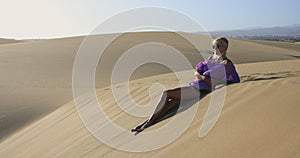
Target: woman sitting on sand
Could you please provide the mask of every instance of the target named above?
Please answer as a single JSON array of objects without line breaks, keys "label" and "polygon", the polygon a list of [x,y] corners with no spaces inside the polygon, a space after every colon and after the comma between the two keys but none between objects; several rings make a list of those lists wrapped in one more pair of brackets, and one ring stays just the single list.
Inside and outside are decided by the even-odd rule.
[{"label": "woman sitting on sand", "polygon": [[204,61],[200,62],[196,67],[195,76],[195,81],[190,82],[189,86],[176,88],[174,89],[164,91],[160,100],[156,108],[154,114],[150,118],[140,125],[130,131],[135,132],[141,132],[146,128],[158,122],[158,120],[168,113],[171,110],[179,105],[181,100],[186,101],[194,99],[199,98],[200,94],[210,92],[213,87],[211,86],[212,82],[211,81],[211,77],[210,73],[216,70],[221,67],[225,66],[226,75],[226,79],[227,83],[236,83],[240,82],[239,76],[231,60],[229,60],[226,56],[227,51],[229,42],[225,37],[220,37],[215,39],[212,43],[213,44],[214,54],[210,57]]}]

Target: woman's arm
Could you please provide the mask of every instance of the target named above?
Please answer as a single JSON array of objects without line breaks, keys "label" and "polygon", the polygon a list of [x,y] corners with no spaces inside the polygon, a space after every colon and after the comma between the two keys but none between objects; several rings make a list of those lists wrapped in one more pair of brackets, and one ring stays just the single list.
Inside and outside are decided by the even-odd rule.
[{"label": "woman's arm", "polygon": [[201,80],[202,80],[208,84],[211,85],[211,79],[207,77],[205,77],[205,76],[200,74],[196,71],[195,70],[195,75],[196,79]]},{"label": "woman's arm", "polygon": [[[221,79],[215,78],[211,78],[210,75],[210,71],[205,72],[203,75],[199,74],[196,70],[195,74],[195,78],[199,80],[203,80],[203,81],[211,86],[212,84],[212,79],[214,82],[214,84],[221,84],[225,82],[226,81]],[[217,73],[216,71],[215,73]]]},{"label": "woman's arm", "polygon": [[240,82],[240,78],[236,70],[234,65],[233,65],[232,61],[228,60],[227,61],[225,64],[227,66],[225,67],[226,69],[226,76],[227,84],[234,83],[238,83]]}]

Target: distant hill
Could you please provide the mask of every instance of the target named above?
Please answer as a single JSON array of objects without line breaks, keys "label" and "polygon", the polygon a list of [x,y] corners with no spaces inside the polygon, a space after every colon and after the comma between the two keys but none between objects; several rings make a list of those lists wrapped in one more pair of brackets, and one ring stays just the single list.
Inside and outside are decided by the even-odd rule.
[{"label": "distant hill", "polygon": [[286,41],[290,41],[295,42],[300,41],[300,24],[298,25],[285,26],[281,26],[266,28],[259,28],[243,29],[239,30],[219,31],[214,31],[210,32],[211,35],[216,36],[222,36],[234,38],[247,39],[267,40]]},{"label": "distant hill", "polygon": [[9,39],[0,38],[0,45],[13,43],[24,42],[20,40]]}]

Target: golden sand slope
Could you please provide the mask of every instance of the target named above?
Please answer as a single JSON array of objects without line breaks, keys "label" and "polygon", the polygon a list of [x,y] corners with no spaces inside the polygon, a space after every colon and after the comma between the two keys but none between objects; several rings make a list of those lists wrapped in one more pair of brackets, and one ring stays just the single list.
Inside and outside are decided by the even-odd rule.
[{"label": "golden sand slope", "polygon": [[[151,157],[299,157],[300,154],[298,150],[300,146],[299,137],[300,109],[298,105],[300,101],[298,94],[300,91],[300,61],[294,60],[292,61],[266,62],[267,63],[244,64],[237,66],[242,78],[242,83],[228,86],[225,104],[220,118],[213,130],[204,138],[198,138],[198,132],[208,105],[211,95],[207,96],[200,101],[200,105],[196,116],[191,125],[183,135],[174,142],[163,148],[151,152],[137,153],[123,152],[109,147],[99,141],[88,132],[81,122],[75,109],[74,102],[69,102],[51,114],[28,126],[1,143],[0,148],[0,155],[7,157],[80,157],[84,156],[89,157],[138,157],[142,156]],[[142,118],[135,118],[119,111],[110,95],[111,91],[106,88],[98,90],[99,96],[104,103],[104,110],[108,112],[112,119],[125,129],[129,129],[144,119]],[[136,80],[131,83],[134,87],[132,92],[137,100],[143,100],[147,88],[152,81],[157,81],[169,88],[178,86],[173,74],[170,74],[151,77],[145,80]],[[166,120],[146,130],[149,131],[162,125],[169,121]],[[145,89],[142,93],[139,89]],[[169,78],[166,82],[165,78]]]},{"label": "golden sand slope", "polygon": [[73,39],[55,40],[32,42],[18,43],[0,46],[0,72],[1,76],[0,81],[0,98],[1,102],[0,107],[0,116],[1,120],[0,127],[0,140],[16,131],[30,122],[51,112],[72,99],[71,86],[72,61],[81,41],[81,38],[71,38]]},{"label": "golden sand slope", "polygon": [[[70,38],[20,43],[0,46],[0,71],[1,75],[0,82],[0,130],[0,156],[13,157],[24,155],[30,157],[38,156],[42,153],[46,156],[51,157],[55,154],[65,156],[95,155],[126,154],[134,156],[145,155],[143,154],[123,153],[109,148],[96,141],[94,137],[90,135],[81,123],[75,111],[72,99],[71,83],[72,79],[72,68],[74,59],[83,37]],[[281,61],[276,63],[246,64],[238,65],[238,69],[242,76],[244,83],[236,85],[229,86],[227,100],[232,102],[225,104],[224,116],[226,112],[226,107],[247,108],[253,107],[252,103],[256,106],[264,105],[265,111],[274,105],[276,111],[271,111],[269,115],[278,119],[268,118],[263,126],[256,126],[265,132],[271,130],[271,126],[280,121],[284,120],[283,116],[278,118],[276,112],[287,111],[300,101],[295,95],[299,92],[297,78],[298,80],[299,61]],[[158,40],[181,50],[194,66],[202,58],[197,51],[174,33],[133,33],[124,35],[114,42],[118,46],[108,48],[104,58],[106,62],[105,69],[97,68],[96,77],[96,83],[99,94],[109,93],[108,88],[103,88],[109,85],[111,70],[109,66],[113,65],[123,52],[133,46],[140,43]],[[230,39],[230,52],[229,56],[236,63],[247,63],[296,59],[299,54],[298,50],[287,46],[281,47],[248,41]],[[231,146],[236,140],[223,140],[225,144],[216,146],[219,138],[224,135],[221,130],[220,136],[210,140],[205,138],[206,142],[197,139],[188,133],[184,139],[162,150],[146,153],[146,155],[190,154],[178,149],[182,149],[182,143],[198,142],[198,146],[189,145],[192,153],[212,155],[225,153],[230,146],[237,151],[245,150],[247,143],[242,143],[254,139],[255,143],[260,143],[254,137],[260,140],[263,134],[257,133],[244,138],[239,134],[237,140],[242,139]],[[257,114],[251,108],[250,112],[237,110],[223,119],[230,119],[234,116],[234,121],[238,121],[233,128],[226,127],[235,124],[227,123],[222,126],[222,130],[228,129],[227,138],[232,128],[239,131],[256,127],[255,123],[251,126],[244,126],[243,121],[251,125],[251,120],[249,114]],[[134,79],[165,73],[169,70],[158,65],[149,65],[143,67],[134,73]],[[136,87],[133,91],[134,95],[142,102],[148,101],[141,92],[147,91],[148,84],[137,81],[132,81],[143,88]],[[207,106],[201,106],[197,115],[197,121],[193,123],[191,132],[196,136]],[[161,75],[156,80],[165,83],[167,88],[176,87],[176,82],[169,77]],[[123,126],[129,129],[144,119],[142,118],[128,118],[128,123],[116,120]],[[107,98],[107,106],[113,106],[110,110],[115,111],[114,102]],[[209,105],[209,95],[200,102],[204,105]],[[218,152],[210,150],[205,151],[206,147],[220,147]],[[284,147],[280,146],[283,154],[292,153]],[[259,113],[256,122],[265,121],[259,117],[264,115]],[[285,121],[291,121],[295,116],[291,114]],[[262,148],[262,152],[256,154],[267,154],[267,149]],[[120,112],[116,114],[117,118],[126,116]],[[296,143],[286,144],[294,147],[299,139],[295,138]],[[286,106],[279,105],[280,101],[286,101]],[[268,94],[270,99],[266,99],[261,94]],[[281,95],[287,95],[286,100],[279,97]],[[254,147],[250,148],[249,151],[258,150]],[[236,119],[240,111],[243,115]],[[291,134],[299,129],[290,130]],[[102,39],[111,35],[102,35]],[[290,112],[298,112],[296,108]],[[232,95],[237,90],[242,91]],[[150,77],[148,81],[154,79]],[[284,138],[278,142],[283,142]],[[275,153],[281,151],[277,149]]]}]

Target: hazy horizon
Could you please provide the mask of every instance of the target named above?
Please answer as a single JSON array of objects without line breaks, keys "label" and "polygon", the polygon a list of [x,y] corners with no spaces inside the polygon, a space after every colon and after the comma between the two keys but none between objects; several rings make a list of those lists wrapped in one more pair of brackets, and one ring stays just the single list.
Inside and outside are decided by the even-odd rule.
[{"label": "hazy horizon", "polygon": [[[93,34],[77,34],[78,35],[65,35],[53,37],[16,37],[4,37],[0,36],[0,39],[17,40],[39,40],[56,39],[64,38],[77,37],[91,35]],[[255,26],[251,27],[234,29],[220,30],[208,30],[209,33],[214,33],[212,34],[218,33],[236,31],[246,31],[258,29],[268,29],[280,27],[286,27],[299,26],[300,28],[300,24],[293,24],[291,25],[286,25],[269,27]],[[140,30],[136,31],[128,31],[132,33],[137,32],[173,32],[174,31],[156,30]],[[123,33],[121,32],[116,32],[112,31],[114,32],[97,33],[92,35],[101,35],[119,33]],[[186,32],[187,33],[195,33],[197,34],[201,32]],[[184,32],[186,31],[182,31],[178,30],[179,31],[175,31],[176,32]]]},{"label": "hazy horizon", "polygon": [[[163,1],[159,0],[148,1],[144,0],[134,0],[130,1],[125,4],[119,0],[114,0],[107,2],[102,0],[98,1],[88,0],[83,2],[78,0],[73,1],[69,0],[47,0],[43,1],[33,0],[24,1],[10,0],[5,0],[0,7],[1,26],[0,33],[0,38],[21,39],[42,39],[68,37],[76,36],[87,35],[102,22],[117,14],[127,10],[143,7],[160,7],[170,9],[186,15],[199,23],[209,31],[218,31],[242,29],[260,27],[271,27],[291,25],[297,24],[300,20],[299,12],[300,8],[300,2],[295,0],[280,0],[275,2],[270,0],[262,1],[257,0],[240,2],[232,0],[226,1],[213,1],[193,0],[186,2],[175,0],[167,0]],[[185,30],[177,30],[181,31],[189,32]]]}]

